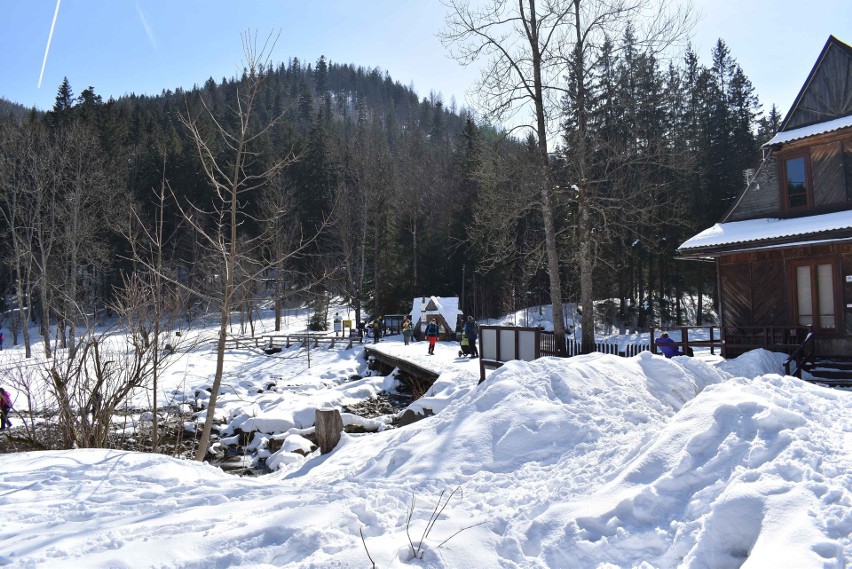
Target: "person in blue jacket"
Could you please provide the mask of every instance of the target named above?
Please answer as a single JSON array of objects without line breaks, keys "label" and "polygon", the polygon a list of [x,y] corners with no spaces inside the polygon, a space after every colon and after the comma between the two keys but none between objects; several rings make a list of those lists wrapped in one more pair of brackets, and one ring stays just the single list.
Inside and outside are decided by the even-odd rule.
[{"label": "person in blue jacket", "polygon": [[469,342],[470,350],[472,358],[478,358],[479,356],[477,346],[477,327],[473,316],[468,316],[467,322],[465,324],[464,329],[464,333]]},{"label": "person in blue jacket", "polygon": [[434,351],[436,342],[438,337],[439,329],[437,324],[436,319],[432,318],[429,323],[426,327],[424,331],[425,336],[429,343],[428,352],[429,355],[434,355]]},{"label": "person in blue jacket", "polygon": [[675,342],[669,337],[668,333],[663,333],[660,338],[656,341],[656,345],[660,348],[660,350],[666,358],[671,358],[675,356],[684,355],[679,349]]}]

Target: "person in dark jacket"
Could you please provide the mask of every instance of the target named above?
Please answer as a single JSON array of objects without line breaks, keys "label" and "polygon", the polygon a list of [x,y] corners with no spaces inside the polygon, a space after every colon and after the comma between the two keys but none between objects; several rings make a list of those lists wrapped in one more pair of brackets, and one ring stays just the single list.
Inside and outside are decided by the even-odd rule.
[{"label": "person in dark jacket", "polygon": [[468,316],[467,322],[465,324],[464,329],[464,333],[469,342],[471,355],[472,358],[478,358],[479,356],[477,346],[477,326],[473,316]]},{"label": "person in dark jacket", "polygon": [[374,344],[381,341],[382,333],[383,332],[382,327],[383,325],[381,316],[373,321],[372,326]]},{"label": "person in dark jacket", "polygon": [[667,358],[671,358],[675,356],[684,355],[679,349],[674,340],[669,337],[668,333],[663,333],[656,343],[663,355]]},{"label": "person in dark jacket", "polygon": [[437,324],[436,319],[432,318],[426,327],[424,332],[425,336],[429,343],[428,352],[429,355],[434,355],[434,351],[435,345],[437,341],[439,329]]},{"label": "person in dark jacket", "polygon": [[409,345],[412,336],[413,330],[413,326],[411,322],[408,317],[405,317],[402,323],[401,329],[403,336],[405,345]]},{"label": "person in dark jacket", "polygon": [[12,425],[8,418],[9,413],[13,407],[10,394],[4,389],[0,387],[0,430],[5,430],[8,426],[10,429]]}]

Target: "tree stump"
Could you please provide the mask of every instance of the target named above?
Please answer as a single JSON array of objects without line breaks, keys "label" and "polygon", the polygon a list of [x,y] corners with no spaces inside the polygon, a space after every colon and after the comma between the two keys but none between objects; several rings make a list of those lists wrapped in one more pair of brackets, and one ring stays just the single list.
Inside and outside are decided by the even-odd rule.
[{"label": "tree stump", "polygon": [[315,413],[315,434],[322,454],[326,454],[332,451],[340,440],[343,429],[343,424],[340,412],[336,409],[317,409]]}]

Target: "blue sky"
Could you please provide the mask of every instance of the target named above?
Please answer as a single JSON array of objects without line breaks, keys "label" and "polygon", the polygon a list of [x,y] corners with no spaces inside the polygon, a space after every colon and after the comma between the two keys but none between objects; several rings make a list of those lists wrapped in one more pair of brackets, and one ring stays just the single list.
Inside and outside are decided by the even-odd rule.
[{"label": "blue sky", "polygon": [[[209,76],[218,80],[235,75],[242,57],[240,33],[250,28],[263,37],[276,30],[281,32],[274,54],[276,62],[295,57],[312,64],[322,55],[335,62],[387,69],[394,80],[413,87],[422,98],[431,91],[440,92],[448,104],[453,96],[460,107],[478,74],[453,62],[435,35],[443,27],[444,7],[436,0],[62,0],[40,89],[38,83],[57,0],[0,0],[0,96],[22,104],[50,109],[62,78],[67,76],[76,95],[90,85],[105,99],[129,93],[157,94],[163,90],[202,84]],[[703,16],[695,30],[693,44],[703,63],[709,63],[710,51],[717,38],[722,37],[754,85],[766,110],[775,102],[783,113],[787,111],[830,33],[852,44],[852,2],[848,0],[698,0],[696,4]]]}]

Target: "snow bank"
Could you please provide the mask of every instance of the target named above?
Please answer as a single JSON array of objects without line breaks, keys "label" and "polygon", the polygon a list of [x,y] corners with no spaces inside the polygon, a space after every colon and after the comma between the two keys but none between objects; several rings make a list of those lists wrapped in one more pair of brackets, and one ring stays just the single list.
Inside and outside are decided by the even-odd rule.
[{"label": "snow bank", "polygon": [[[588,496],[562,504],[555,503],[520,530],[528,538],[525,553],[544,560],[547,566],[593,566],[603,558],[620,566],[629,566],[644,559],[659,567],[723,568],[728,567],[843,567],[849,549],[851,473],[847,466],[850,457],[835,429],[850,408],[848,396],[779,376],[765,376],[750,380],[734,380],[708,388],[676,415],[618,475]],[[815,408],[822,410],[817,417],[812,414]]]},{"label": "snow bank", "polygon": [[[719,366],[692,358],[667,359],[646,353],[630,359],[594,354],[573,358],[511,363],[492,373],[483,385],[441,386],[430,396],[442,403],[436,415],[401,429],[345,436],[332,454],[310,457],[259,480],[231,478],[210,467],[165,458],[103,450],[0,456],[0,531],[6,545],[0,563],[22,565],[112,566],[133,565],[144,553],[146,564],[173,567],[369,567],[360,533],[378,566],[448,568],[678,567],[699,568],[755,567],[844,568],[852,556],[852,466],[849,454],[851,393],[818,387],[772,373],[777,357],[759,353]],[[419,543],[440,495],[454,492],[431,535]],[[409,534],[424,557],[414,563],[409,545]],[[286,462],[292,459],[283,453],[269,458]],[[756,369],[761,376],[738,377]]]}]

